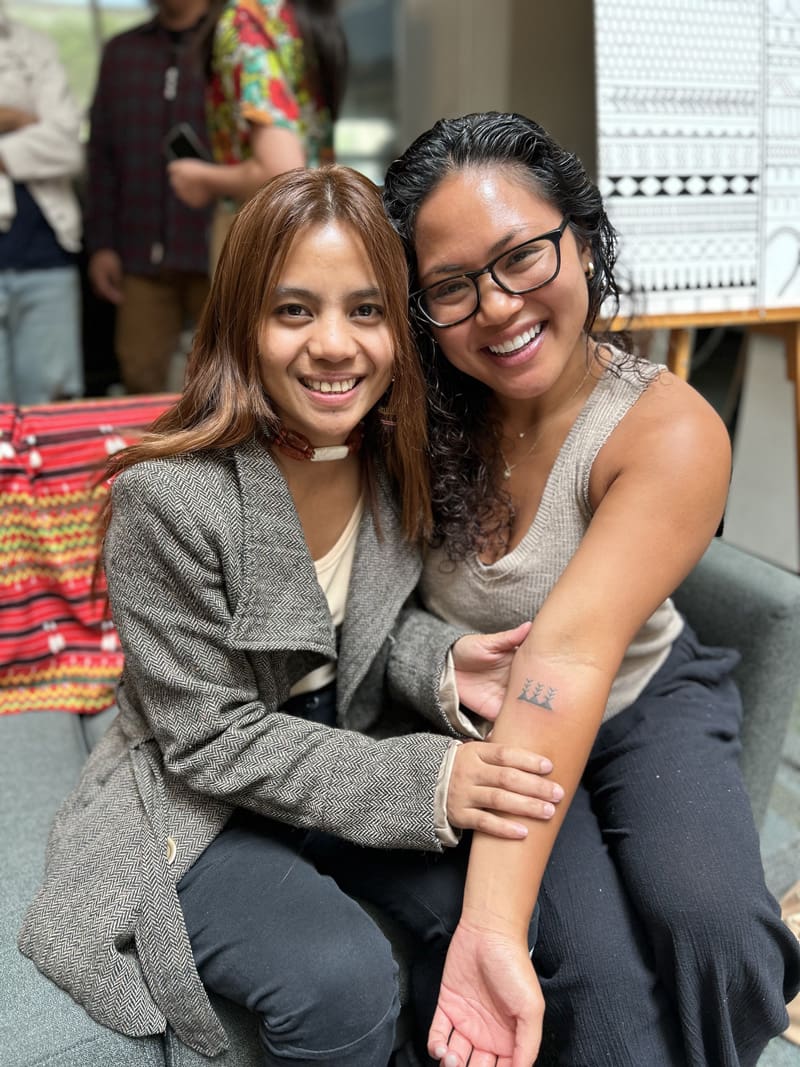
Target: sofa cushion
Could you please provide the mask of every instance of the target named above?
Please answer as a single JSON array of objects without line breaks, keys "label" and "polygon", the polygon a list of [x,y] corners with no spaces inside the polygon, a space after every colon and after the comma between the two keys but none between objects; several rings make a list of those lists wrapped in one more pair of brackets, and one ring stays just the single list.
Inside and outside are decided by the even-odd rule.
[{"label": "sofa cushion", "polygon": [[122,665],[122,655],[112,622],[107,616],[104,581],[100,575],[96,596],[92,596],[92,581],[97,551],[96,519],[108,487],[99,480],[107,456],[131,441],[175,399],[166,395],[0,409],[0,715],[15,712],[50,710],[94,712],[110,705]]},{"label": "sofa cushion", "polygon": [[758,825],[763,822],[791,713],[797,703],[800,685],[800,577],[720,540],[715,540],[674,596],[676,604],[705,643],[736,648],[742,657],[735,674],[742,696],[744,715],[742,730],[742,771]]},{"label": "sofa cushion", "polygon": [[165,1037],[166,1057],[169,1067],[231,1067],[263,1067],[264,1052],[257,1035],[257,1020],[255,1015],[225,999],[211,993],[211,1002],[220,1019],[228,1039],[228,1050],[211,1060],[180,1042],[170,1030]]},{"label": "sofa cushion", "polygon": [[0,1001],[0,1061],[7,1067],[78,1067],[164,1067],[163,1043],[159,1037],[130,1040],[94,1022],[69,996],[43,976],[17,949],[16,938],[26,905],[34,895],[42,875],[47,834],[55,812],[76,781],[87,752],[79,718],[54,712],[44,712],[33,715],[17,715],[0,718],[0,780],[3,784],[3,803],[0,809],[0,839],[3,843],[4,869],[0,884],[0,970],[4,991]]}]

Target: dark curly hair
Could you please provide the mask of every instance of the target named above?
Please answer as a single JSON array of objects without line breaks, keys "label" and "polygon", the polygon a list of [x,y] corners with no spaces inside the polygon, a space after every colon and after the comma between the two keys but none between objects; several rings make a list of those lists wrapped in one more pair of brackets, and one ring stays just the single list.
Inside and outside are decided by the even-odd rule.
[{"label": "dark curly hair", "polygon": [[[565,215],[579,245],[589,247],[596,273],[587,279],[589,302],[584,330],[591,332],[601,309],[609,319],[618,313],[621,293],[613,272],[617,256],[617,235],[607,216],[600,193],[588,177],[578,157],[562,148],[543,127],[521,114],[488,112],[440,120],[390,165],[384,181],[384,208],[405,246],[413,291],[419,287],[414,246],[415,225],[419,208],[448,174],[471,168],[498,166],[517,174],[533,191]],[[482,383],[456,369],[441,353],[426,325],[412,306],[411,313],[428,381],[429,444],[434,520],[433,545],[444,544],[450,559],[463,559],[477,551],[507,546],[514,508],[509,494],[500,489],[500,430],[490,411],[491,391]],[[625,334],[614,334],[614,344],[630,353],[630,342]],[[595,341],[610,342],[609,335],[595,333]]]}]

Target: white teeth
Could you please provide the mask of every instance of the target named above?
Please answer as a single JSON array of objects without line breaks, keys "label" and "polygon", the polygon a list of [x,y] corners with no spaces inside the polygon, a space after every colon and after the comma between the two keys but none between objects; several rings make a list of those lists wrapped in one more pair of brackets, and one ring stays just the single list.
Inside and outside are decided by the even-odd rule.
[{"label": "white teeth", "polygon": [[540,323],[531,329],[500,345],[494,346],[489,346],[489,350],[495,354],[508,354],[522,347],[538,336],[542,329],[542,324]]},{"label": "white teeth", "polygon": [[343,393],[348,392],[356,386],[358,378],[350,378],[350,379],[331,381],[325,380],[303,379],[303,384],[309,389],[313,391],[325,393]]}]

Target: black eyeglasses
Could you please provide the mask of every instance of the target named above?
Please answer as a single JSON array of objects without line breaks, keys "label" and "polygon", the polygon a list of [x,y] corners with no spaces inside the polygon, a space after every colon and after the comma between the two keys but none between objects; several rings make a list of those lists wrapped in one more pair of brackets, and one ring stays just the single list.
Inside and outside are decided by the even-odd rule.
[{"label": "black eyeglasses", "polygon": [[480,307],[480,293],[478,279],[488,272],[499,288],[512,295],[528,293],[553,281],[559,273],[561,264],[560,241],[569,221],[566,215],[558,228],[530,239],[500,254],[481,269],[446,278],[411,294],[418,310],[429,323],[440,328],[455,326],[474,315]]}]

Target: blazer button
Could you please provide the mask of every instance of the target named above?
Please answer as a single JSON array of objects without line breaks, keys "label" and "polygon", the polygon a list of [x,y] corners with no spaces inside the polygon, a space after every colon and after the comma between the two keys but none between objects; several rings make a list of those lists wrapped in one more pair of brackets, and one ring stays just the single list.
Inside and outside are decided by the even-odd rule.
[{"label": "blazer button", "polygon": [[175,841],[171,836],[167,838],[166,845],[166,861],[168,865],[172,865],[175,861],[177,850],[177,846]]}]

